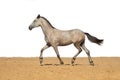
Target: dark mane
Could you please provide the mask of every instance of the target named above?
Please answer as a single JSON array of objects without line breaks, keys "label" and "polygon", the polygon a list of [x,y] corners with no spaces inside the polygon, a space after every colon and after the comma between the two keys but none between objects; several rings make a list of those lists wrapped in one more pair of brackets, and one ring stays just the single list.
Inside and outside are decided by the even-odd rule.
[{"label": "dark mane", "polygon": [[53,29],[55,29],[55,27],[53,27],[51,23],[44,17],[40,17],[46,20]]}]

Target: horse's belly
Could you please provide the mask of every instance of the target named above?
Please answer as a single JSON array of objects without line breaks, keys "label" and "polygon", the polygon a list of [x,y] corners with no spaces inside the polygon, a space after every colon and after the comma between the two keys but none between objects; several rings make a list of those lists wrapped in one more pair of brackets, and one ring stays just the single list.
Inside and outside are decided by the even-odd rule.
[{"label": "horse's belly", "polygon": [[72,44],[72,41],[70,40],[64,40],[59,42],[59,46],[64,46]]},{"label": "horse's belly", "polygon": [[61,43],[57,46],[64,46],[72,44],[73,43],[64,43],[66,44]]}]

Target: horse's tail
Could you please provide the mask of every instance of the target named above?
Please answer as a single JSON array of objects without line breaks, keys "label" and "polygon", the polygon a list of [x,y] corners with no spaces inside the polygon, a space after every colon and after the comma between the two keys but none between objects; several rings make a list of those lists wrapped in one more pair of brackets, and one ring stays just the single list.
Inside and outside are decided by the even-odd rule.
[{"label": "horse's tail", "polygon": [[89,33],[85,33],[85,34],[90,41],[99,45],[101,45],[103,43],[103,39],[99,39],[95,37],[90,35]]}]

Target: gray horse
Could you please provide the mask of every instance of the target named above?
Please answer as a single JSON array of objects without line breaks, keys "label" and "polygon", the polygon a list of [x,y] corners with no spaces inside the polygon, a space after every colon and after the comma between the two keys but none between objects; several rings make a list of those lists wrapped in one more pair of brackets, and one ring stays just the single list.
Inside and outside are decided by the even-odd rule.
[{"label": "gray horse", "polygon": [[78,55],[79,55],[82,50],[83,49],[86,53],[88,56],[88,58],[90,65],[94,65],[93,61],[92,60],[90,55],[90,51],[85,47],[85,34],[90,41],[99,45],[103,42],[103,39],[99,39],[93,36],[92,36],[88,33],[82,31],[78,29],[69,30],[63,31],[64,30],[59,30],[53,27],[51,24],[46,18],[39,15],[38,15],[36,19],[30,24],[29,29],[29,30],[33,30],[32,29],[37,27],[41,27],[43,32],[45,36],[46,45],[41,49],[40,58],[39,56],[41,66],[43,61],[43,57],[42,55],[44,50],[50,47],[51,45],[55,51],[60,62],[60,64],[64,64],[64,63],[60,57],[58,49],[58,46],[65,46],[73,43],[74,45],[78,50],[77,54],[72,58],[71,63],[73,66],[75,61],[75,60]]}]

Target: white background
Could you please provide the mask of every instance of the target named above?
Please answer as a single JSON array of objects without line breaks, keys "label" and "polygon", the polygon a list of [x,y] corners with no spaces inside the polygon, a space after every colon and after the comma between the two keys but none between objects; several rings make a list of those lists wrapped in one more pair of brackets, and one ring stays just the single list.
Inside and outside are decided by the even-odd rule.
[{"label": "white background", "polygon": [[[65,30],[67,30],[77,28],[89,33],[92,35],[104,40],[104,42],[102,46],[89,42],[86,37],[86,46],[91,52],[91,56],[104,57],[102,56],[115,57],[120,57],[120,28],[119,30],[120,24],[120,0],[1,0],[0,3],[0,57],[38,57],[40,52],[40,49],[46,44],[44,40],[44,36],[40,27],[32,30],[33,31],[28,31],[28,27],[38,14],[45,17],[50,21],[52,25],[58,29]],[[74,56],[77,52],[77,50],[73,45],[69,45],[71,46],[59,47],[60,56],[64,57],[70,57]],[[45,51],[44,52],[43,56],[46,57],[56,57],[56,55],[53,49],[51,48],[50,48]],[[78,56],[87,56],[84,51]]]}]

